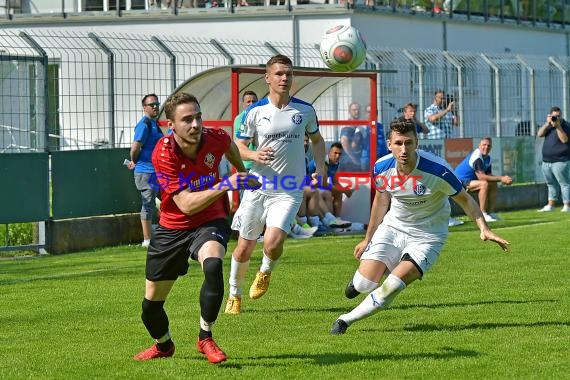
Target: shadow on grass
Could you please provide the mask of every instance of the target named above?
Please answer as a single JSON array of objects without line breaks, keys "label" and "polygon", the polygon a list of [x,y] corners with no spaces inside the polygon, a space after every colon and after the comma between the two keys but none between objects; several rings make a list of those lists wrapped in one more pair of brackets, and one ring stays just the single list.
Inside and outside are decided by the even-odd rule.
[{"label": "shadow on grass", "polygon": [[10,285],[40,281],[62,280],[73,279],[92,276],[101,277],[102,275],[115,276],[119,275],[136,274],[144,273],[144,267],[141,271],[140,267],[132,266],[119,266],[115,267],[87,270],[75,269],[79,272],[72,272],[73,268],[69,268],[66,273],[52,274],[40,274],[32,275],[29,277],[23,277],[4,280],[0,280],[0,286],[5,285]]},{"label": "shadow on grass", "polygon": [[351,352],[349,353],[331,353],[311,354],[285,353],[277,355],[272,355],[252,357],[248,358],[252,360],[261,361],[255,366],[267,366],[268,362],[264,362],[264,359],[273,360],[284,360],[290,366],[290,360],[294,359],[307,360],[312,360],[317,365],[331,365],[362,361],[378,361],[382,360],[389,361],[411,361],[426,359],[436,360],[477,357],[481,355],[477,351],[457,349],[450,347],[442,347],[440,352],[410,353],[392,354],[388,353],[382,354],[364,354]]},{"label": "shadow on grass", "polygon": [[420,332],[449,331],[482,330],[487,330],[509,328],[529,328],[553,326],[558,327],[566,327],[570,326],[570,321],[539,321],[541,322],[521,323],[473,323],[462,325],[448,325],[426,324],[416,324],[403,327],[403,331]]},{"label": "shadow on grass", "polygon": [[456,307],[478,306],[485,305],[497,305],[504,304],[511,305],[518,304],[541,303],[553,303],[557,300],[549,299],[537,300],[491,300],[472,302],[439,303],[431,304],[419,304],[399,305],[389,308],[392,309],[401,310],[421,308],[434,309]]},{"label": "shadow on grass", "polygon": [[[402,310],[422,308],[433,309],[459,307],[465,307],[487,305],[497,305],[504,304],[511,305],[537,303],[549,303],[556,302],[555,300],[547,299],[537,300],[495,300],[471,302],[441,303],[429,304],[415,304],[391,306],[386,310]],[[265,313],[269,314],[280,313],[294,313],[311,311],[314,312],[325,312],[344,313],[351,307],[325,307],[327,308],[305,306],[301,308],[284,308],[278,309],[274,308],[268,309],[248,309],[248,312],[261,314]],[[356,306],[358,302],[353,305]]]}]

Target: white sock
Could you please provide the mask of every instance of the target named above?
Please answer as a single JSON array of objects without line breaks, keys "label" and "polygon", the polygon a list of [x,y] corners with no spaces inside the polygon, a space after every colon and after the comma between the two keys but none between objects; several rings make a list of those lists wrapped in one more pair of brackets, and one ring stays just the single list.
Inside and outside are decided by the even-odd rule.
[{"label": "white sock", "polygon": [[301,217],[298,217],[298,221],[301,226],[307,223],[307,217],[305,216]]},{"label": "white sock", "polygon": [[357,306],[353,310],[346,314],[341,315],[338,319],[341,319],[349,325],[354,322],[369,316],[375,313],[381,309],[387,307],[406,286],[402,280],[391,273],[382,284],[381,286],[373,291]]},{"label": "white sock", "polygon": [[318,216],[309,216],[309,224],[314,227],[318,227],[320,223],[320,220]]},{"label": "white sock", "polygon": [[200,328],[205,331],[211,331],[211,326],[215,323],[213,322],[206,322],[201,315],[200,320]]},{"label": "white sock", "polygon": [[354,275],[353,278],[353,285],[356,290],[360,293],[368,293],[377,288],[378,287],[378,283],[369,280],[360,274],[361,273],[357,270]]},{"label": "white sock", "polygon": [[245,262],[241,263],[236,260],[232,255],[229,281],[230,289],[230,296],[241,296],[242,293],[241,290],[249,265],[250,261],[249,260]]},{"label": "white sock", "polygon": [[262,264],[260,268],[260,272],[267,274],[271,273],[277,264],[277,260],[273,260],[269,258],[267,254],[263,252]]}]

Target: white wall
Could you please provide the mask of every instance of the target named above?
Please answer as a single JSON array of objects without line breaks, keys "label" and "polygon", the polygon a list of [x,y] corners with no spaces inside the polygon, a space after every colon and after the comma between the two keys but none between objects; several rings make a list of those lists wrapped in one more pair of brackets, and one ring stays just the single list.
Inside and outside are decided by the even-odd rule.
[{"label": "white wall", "polygon": [[324,31],[337,24],[350,23],[362,32],[369,46],[421,49],[445,49],[460,52],[504,53],[507,48],[514,54],[551,55],[570,55],[567,41],[569,32],[564,30],[551,30],[494,23],[461,22],[444,18],[417,17],[379,13],[349,13],[321,8],[300,13],[276,12],[269,8],[261,8],[229,15],[226,10],[222,8],[199,13],[182,13],[177,16],[148,14],[118,18],[113,15],[102,17],[72,15],[66,20],[53,18],[41,19],[35,18],[35,23],[23,22],[0,23],[1,29],[65,29],[77,31],[128,33],[141,33],[155,35],[175,35],[189,37],[218,38],[306,43],[314,44],[319,42]]}]

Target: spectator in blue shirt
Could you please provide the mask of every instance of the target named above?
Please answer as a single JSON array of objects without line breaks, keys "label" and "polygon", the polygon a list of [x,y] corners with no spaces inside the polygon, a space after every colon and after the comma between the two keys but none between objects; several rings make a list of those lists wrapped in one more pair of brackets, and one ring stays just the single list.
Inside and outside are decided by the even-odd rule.
[{"label": "spectator in blue shirt", "polygon": [[490,154],[492,146],[492,141],[490,137],[485,137],[480,140],[479,146],[456,167],[455,172],[468,192],[474,192],[478,191],[479,207],[482,212],[486,222],[494,222],[500,219],[497,215],[493,213],[494,209],[498,186],[496,185],[500,182],[506,185],[510,185],[513,181],[511,177],[507,176],[498,176],[492,174],[492,167]]},{"label": "spectator in blue shirt", "polygon": [[147,248],[150,243],[152,228],[152,216],[156,209],[156,197],[159,190],[149,184],[149,180],[155,171],[151,159],[152,153],[157,142],[163,135],[161,130],[158,125],[157,120],[160,103],[156,94],[146,94],[142,100],[143,112],[144,114],[135,127],[135,131],[133,140],[130,151],[130,161],[127,167],[134,172],[135,185],[140,192],[142,204],[140,214],[143,236],[142,246]]},{"label": "spectator in blue shirt", "polygon": [[[373,159],[374,163],[378,159],[389,153],[388,149],[383,125],[380,121],[376,121],[376,138],[377,142],[376,151],[376,155]],[[366,120],[376,120],[376,115],[371,118],[371,108],[368,104],[365,109],[366,115]],[[363,154],[366,155],[367,151]]]},{"label": "spectator in blue shirt", "polygon": [[[341,170],[346,171],[368,171],[368,163],[363,165],[367,157],[369,139],[368,126],[364,125],[358,126],[354,125],[350,125],[342,128],[340,132],[340,142],[343,152],[340,163]],[[349,120],[361,120],[361,108],[358,102],[352,102],[349,106]],[[360,137],[356,136],[358,143],[356,146],[353,142],[356,132],[361,133]]]},{"label": "spectator in blue shirt", "polygon": [[[350,198],[353,193],[353,189],[341,185],[338,179],[338,174],[341,158],[343,154],[343,150],[342,145],[338,142],[331,144],[325,164],[327,168],[327,175],[329,178],[328,184],[329,182],[330,189],[321,189],[321,195],[326,204],[326,210],[331,210],[335,220],[330,219],[332,223],[328,223],[330,227],[341,226],[350,226],[351,222],[342,220],[340,217],[342,210],[342,206],[343,194]],[[316,173],[316,165],[313,159],[309,164],[309,173]]]}]

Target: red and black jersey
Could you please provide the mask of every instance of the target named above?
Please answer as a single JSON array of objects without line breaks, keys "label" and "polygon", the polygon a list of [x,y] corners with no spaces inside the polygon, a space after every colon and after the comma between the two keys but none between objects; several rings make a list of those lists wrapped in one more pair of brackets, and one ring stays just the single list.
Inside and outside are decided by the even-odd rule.
[{"label": "red and black jersey", "polygon": [[231,137],[222,129],[213,129],[203,128],[199,150],[195,159],[191,159],[184,155],[175,140],[172,134],[161,138],[156,145],[152,155],[152,161],[156,174],[156,182],[160,189],[162,202],[160,209],[160,224],[167,228],[178,230],[195,228],[208,221],[227,217],[229,209],[228,196],[222,196],[204,210],[190,216],[182,213],[174,201],[173,196],[180,191],[198,191],[210,188],[218,181],[219,175],[218,168],[223,155],[229,148],[231,143]]}]

